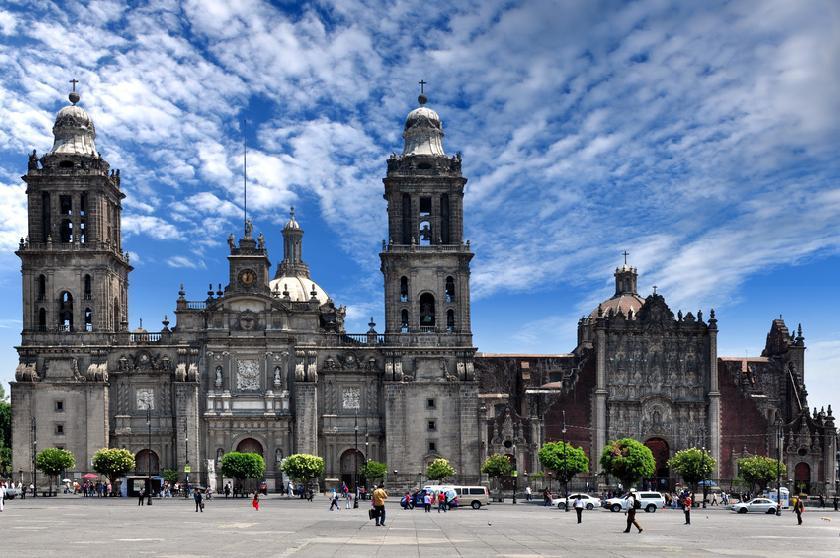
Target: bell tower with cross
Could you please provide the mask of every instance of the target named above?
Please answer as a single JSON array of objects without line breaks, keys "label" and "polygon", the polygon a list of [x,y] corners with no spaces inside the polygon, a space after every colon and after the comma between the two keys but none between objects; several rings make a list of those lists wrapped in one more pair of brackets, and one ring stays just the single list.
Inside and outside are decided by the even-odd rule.
[{"label": "bell tower with cross", "polygon": [[624,257],[624,263],[622,267],[617,268],[614,274],[615,280],[615,297],[624,294],[637,295],[637,282],[638,274],[636,268],[628,265],[627,260],[629,254],[626,250],[621,253]]}]

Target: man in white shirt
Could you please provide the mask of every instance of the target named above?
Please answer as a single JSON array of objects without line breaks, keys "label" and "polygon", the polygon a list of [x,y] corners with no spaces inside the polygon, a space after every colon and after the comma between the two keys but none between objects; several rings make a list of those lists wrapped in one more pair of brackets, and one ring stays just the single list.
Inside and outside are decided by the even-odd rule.
[{"label": "man in white shirt", "polygon": [[0,512],[4,511],[4,503],[6,495],[6,487],[5,482],[0,482]]},{"label": "man in white shirt", "polygon": [[580,495],[578,494],[575,499],[573,505],[577,515],[577,522],[579,525],[582,521],[582,514],[584,507],[584,503]]},{"label": "man in white shirt", "polygon": [[532,493],[531,488],[530,486],[526,486],[525,492],[526,496],[526,500],[529,502],[531,502],[532,498]]}]

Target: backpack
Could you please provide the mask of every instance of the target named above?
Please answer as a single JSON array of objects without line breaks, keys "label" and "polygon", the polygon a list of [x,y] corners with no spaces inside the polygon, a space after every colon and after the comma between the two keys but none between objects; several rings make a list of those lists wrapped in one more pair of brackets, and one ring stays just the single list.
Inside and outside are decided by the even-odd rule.
[{"label": "backpack", "polygon": [[641,503],[638,498],[639,497],[633,496],[633,509],[641,509]]}]

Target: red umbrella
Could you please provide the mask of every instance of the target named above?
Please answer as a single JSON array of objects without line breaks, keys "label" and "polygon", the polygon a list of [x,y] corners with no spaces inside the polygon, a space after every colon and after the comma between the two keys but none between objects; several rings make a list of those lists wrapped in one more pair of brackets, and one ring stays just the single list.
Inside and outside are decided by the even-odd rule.
[{"label": "red umbrella", "polygon": [[91,473],[89,473],[82,476],[83,479],[94,479],[98,478],[98,475]]}]

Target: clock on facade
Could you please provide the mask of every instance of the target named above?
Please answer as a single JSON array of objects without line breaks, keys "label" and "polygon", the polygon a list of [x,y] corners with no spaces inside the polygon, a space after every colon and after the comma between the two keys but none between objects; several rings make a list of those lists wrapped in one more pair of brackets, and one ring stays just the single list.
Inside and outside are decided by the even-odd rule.
[{"label": "clock on facade", "polygon": [[256,274],[253,270],[249,269],[245,269],[239,273],[238,278],[240,283],[245,287],[249,287],[255,283],[256,279]]}]

